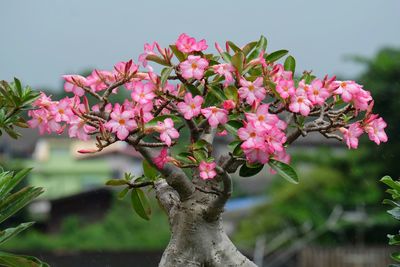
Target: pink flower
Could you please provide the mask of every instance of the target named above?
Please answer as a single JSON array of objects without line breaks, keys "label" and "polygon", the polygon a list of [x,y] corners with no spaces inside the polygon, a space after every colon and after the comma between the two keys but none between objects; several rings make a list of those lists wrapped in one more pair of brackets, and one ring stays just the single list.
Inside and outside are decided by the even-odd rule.
[{"label": "pink flower", "polygon": [[56,102],[52,105],[51,105],[49,109],[51,114],[54,118],[56,122],[60,122],[64,121],[65,122],[69,122],[75,115],[72,110],[72,100],[67,97],[56,103]]},{"label": "pink flower", "polygon": [[241,147],[246,156],[247,161],[251,163],[259,163],[264,164],[268,162],[269,160],[269,155],[267,147],[265,143],[261,144],[254,145],[250,145],[246,143],[242,143]]},{"label": "pink flower", "polygon": [[157,157],[153,158],[153,161],[157,168],[162,169],[164,166],[169,160],[167,148],[163,147],[165,148],[161,149],[160,153]]},{"label": "pink flower", "polygon": [[368,109],[369,104],[372,99],[370,92],[360,88],[360,89],[357,93],[353,95],[353,104],[356,109],[359,110],[363,111]]},{"label": "pink flower", "polygon": [[40,96],[37,100],[34,101],[32,105],[36,107],[47,108],[48,108],[54,103],[51,99],[51,98],[46,95],[46,94],[42,92],[41,91]]},{"label": "pink flower", "polygon": [[340,94],[344,102],[349,102],[353,99],[353,95],[357,94],[358,92],[361,88],[362,87],[353,81],[336,81],[333,83],[337,86],[336,90],[332,93],[336,94]]},{"label": "pink flower", "polygon": [[27,122],[30,128],[38,128],[40,134],[44,134],[46,132],[50,134],[51,132],[55,132],[59,134],[63,132],[64,128],[59,123],[55,121],[53,116],[45,109],[40,109],[36,110],[31,110],[27,113],[32,119]]},{"label": "pink flower", "polygon": [[158,124],[156,128],[159,133],[160,131],[160,138],[168,147],[171,146],[172,142],[172,139],[175,139],[179,137],[179,133],[174,127],[174,123],[172,119],[170,118],[168,118],[163,121],[165,122],[158,122]]},{"label": "pink flower", "polygon": [[87,78],[87,83],[94,92],[105,90],[111,83],[115,82],[115,78],[113,74],[111,72],[107,71],[94,70]]},{"label": "pink flower", "polygon": [[[113,112],[112,111],[113,108],[111,103],[108,103],[105,107],[104,111],[107,113]],[[100,112],[98,111],[100,111],[99,106],[100,105],[96,104],[92,106],[92,111]]]},{"label": "pink flower", "polygon": [[116,133],[119,140],[125,140],[128,136],[130,131],[131,131],[137,128],[137,124],[135,120],[133,119],[134,117],[134,113],[130,110],[124,110],[124,109],[120,104],[116,103],[113,110],[110,115],[111,119],[112,120],[110,120],[104,124],[105,128],[109,130],[114,133]]},{"label": "pink flower", "polygon": [[265,88],[261,86],[263,85],[263,79],[262,77],[258,77],[254,82],[248,81],[247,80],[243,78],[240,81],[240,85],[243,86],[239,88],[238,93],[241,99],[245,99],[248,104],[252,105],[255,101],[260,102],[265,98],[266,92]]},{"label": "pink flower", "polygon": [[177,104],[179,111],[183,114],[185,119],[188,120],[199,115],[201,111],[201,106],[203,102],[203,97],[199,96],[196,96],[193,98],[191,93],[186,93],[184,97],[184,102],[180,102]]},{"label": "pink flower", "polygon": [[197,52],[205,50],[209,47],[208,46],[205,39],[203,39],[196,43],[196,39],[192,37],[190,37],[184,33],[182,33],[178,38],[176,42],[176,47],[177,47],[179,51],[186,53],[190,53],[194,51],[198,51]]},{"label": "pink flower", "polygon": [[368,133],[369,139],[379,145],[382,142],[387,142],[388,139],[386,134],[384,130],[387,126],[386,122],[381,118],[377,118],[378,115],[374,115],[370,116],[374,119],[368,121],[368,123],[364,126],[364,130]]},{"label": "pink flower", "polygon": [[117,76],[121,75],[124,76],[128,76],[138,71],[139,66],[134,63],[133,60],[130,60],[126,62],[118,62],[114,67],[114,74]]},{"label": "pink flower", "polygon": [[269,105],[267,104],[261,104],[257,109],[255,114],[253,113],[247,113],[245,114],[247,121],[254,123],[257,127],[261,127],[267,129],[265,130],[269,130],[275,127],[276,127],[282,130],[286,129],[287,125],[284,121],[280,120],[278,116],[275,114],[270,114],[269,111]]},{"label": "pink flower", "polygon": [[278,152],[283,150],[283,145],[286,141],[286,137],[285,133],[276,128],[273,128],[269,131],[268,131],[265,137],[265,140],[268,146],[269,152],[272,153],[278,151]]},{"label": "pink flower", "polygon": [[235,69],[231,64],[223,63],[225,64],[220,64],[212,66],[214,72],[220,75],[225,77],[224,87],[225,87],[233,83],[234,81],[232,73],[233,71],[234,73]]},{"label": "pink flower", "polygon": [[144,121],[142,122],[146,123],[154,118],[152,111],[154,106],[152,102],[149,102],[145,104],[134,106],[136,107],[133,107],[133,103],[127,101],[123,104],[128,103],[132,105],[131,109],[132,108],[134,108],[133,113],[134,111],[135,116],[139,117]]},{"label": "pink flower", "polygon": [[234,109],[236,105],[234,101],[232,100],[225,100],[223,103],[223,107],[224,109],[229,111],[230,110]]},{"label": "pink flower", "polygon": [[257,127],[254,123],[250,122],[248,122],[246,126],[238,129],[238,137],[243,141],[244,141],[245,146],[248,147],[260,145],[264,144],[265,138],[265,134],[266,130],[265,129],[261,127]]},{"label": "pink flower", "polygon": [[307,97],[304,91],[302,90],[301,90],[291,97],[291,102],[289,106],[289,110],[293,112],[300,113],[304,116],[307,116],[310,112],[312,104],[310,100]]},{"label": "pink flower", "polygon": [[216,164],[217,163],[213,162],[208,163],[204,161],[202,161],[199,166],[199,174],[202,179],[205,180],[214,178],[217,174],[215,170]]},{"label": "pink flower", "polygon": [[206,119],[208,119],[208,122],[210,126],[214,128],[218,126],[218,124],[224,125],[228,120],[228,111],[212,106],[207,108],[201,109],[201,112]]},{"label": "pink flower", "polygon": [[339,129],[343,136],[349,149],[354,148],[354,149],[358,147],[358,140],[359,136],[361,136],[363,132],[363,130],[358,122],[356,123],[354,123],[350,124],[348,129],[347,129],[343,127]]},{"label": "pink flower", "polygon": [[309,89],[307,92],[308,99],[310,100],[313,105],[323,105],[326,100],[330,95],[329,91],[325,88],[324,89],[323,84],[320,79],[316,79],[314,80],[313,80]]},{"label": "pink flower", "polygon": [[156,55],[156,52],[155,54],[154,49],[157,44],[158,43],[154,42],[151,45],[147,43],[144,46],[144,53],[140,54],[138,61],[145,67],[146,67],[148,63],[146,59],[148,55]]},{"label": "pink flower", "polygon": [[180,63],[180,69],[182,73],[182,76],[186,79],[194,78],[200,81],[203,77],[205,69],[207,68],[209,64],[207,60],[198,56],[189,55],[187,60]]},{"label": "pink flower", "polygon": [[81,96],[83,96],[85,92],[83,88],[82,90],[82,87],[88,86],[88,82],[86,78],[82,76],[78,75],[64,75],[61,77],[63,77],[65,81],[64,86],[64,90],[67,92],[71,92],[80,97]]},{"label": "pink flower", "polygon": [[272,78],[273,82],[277,83],[279,81],[283,79],[284,80],[293,80],[293,76],[291,71],[285,71],[283,65],[281,64],[275,64],[271,73]]},{"label": "pink flower", "polygon": [[95,128],[91,126],[86,124],[84,120],[83,120],[78,117],[76,117],[70,121],[70,127],[68,131],[69,137],[75,137],[81,140],[82,140],[86,141],[90,139],[90,135],[87,134],[95,130]]},{"label": "pink flower", "polygon": [[295,91],[294,83],[293,80],[286,80],[283,79],[279,80],[276,86],[276,90],[283,99],[286,99],[293,95],[294,95]]},{"label": "pink flower", "polygon": [[154,91],[155,87],[153,83],[148,82],[145,84],[141,82],[132,82],[134,83],[130,83],[126,84],[127,89],[132,89],[132,91],[131,96],[134,101],[142,105],[146,104],[152,101],[156,95],[155,96]]}]

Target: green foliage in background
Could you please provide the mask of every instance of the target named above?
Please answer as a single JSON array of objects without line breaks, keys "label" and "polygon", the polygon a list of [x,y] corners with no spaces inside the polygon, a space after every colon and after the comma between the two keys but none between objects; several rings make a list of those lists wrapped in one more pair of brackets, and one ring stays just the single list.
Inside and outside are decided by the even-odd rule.
[{"label": "green foliage in background", "polygon": [[[28,127],[25,120],[21,115],[22,112],[29,109],[32,102],[38,98],[39,94],[33,91],[29,86],[23,87],[21,83],[18,79],[14,78],[14,82],[10,83],[4,81],[0,81],[0,136],[4,131],[10,136],[15,139],[21,136],[14,127]],[[0,224],[24,207],[41,194],[43,193],[43,189],[40,187],[27,186],[19,189],[15,189],[32,169],[23,169],[16,173],[9,171],[5,171],[1,170],[0,175]],[[16,255],[0,251],[0,266],[17,267],[44,267],[50,266],[33,257],[21,255]],[[5,229],[0,231],[0,246],[4,247],[5,242],[9,240],[32,225],[33,221],[26,223],[22,223],[15,227]]]},{"label": "green foliage in background", "polygon": [[2,131],[4,131],[10,136],[16,139],[21,135],[16,131],[15,127],[20,127],[27,128],[28,126],[26,123],[25,119],[21,116],[21,112],[26,110],[30,108],[30,104],[36,99],[38,98],[39,94],[31,89],[29,86],[23,87],[20,81],[16,78],[14,78],[14,82],[10,83],[4,81],[0,81],[0,135],[2,135]]},{"label": "green foliage in background", "polygon": [[[392,207],[391,209],[387,211],[394,219],[400,221],[400,182],[398,181],[394,181],[390,176],[386,176],[381,179],[381,182],[385,183],[389,188],[386,192],[390,194],[391,195],[391,199],[386,199],[382,202],[385,204],[391,205]],[[400,245],[400,232],[399,230],[398,234],[388,234],[387,236],[389,239],[389,244],[392,245]],[[391,256],[396,262],[400,262],[400,252],[394,252]],[[400,264],[393,264],[388,267],[400,267]]]},{"label": "green foliage in background", "polygon": [[364,73],[357,79],[366,89],[370,90],[375,100],[374,111],[384,118],[387,124],[386,132],[390,141],[377,147],[370,142],[366,141],[367,138],[361,139],[365,141],[359,146],[366,148],[367,152],[360,163],[364,165],[366,174],[376,177],[380,177],[387,175],[394,177],[398,176],[400,172],[399,156],[400,146],[400,129],[399,125],[400,119],[400,114],[399,110],[400,104],[400,48],[386,48],[379,51],[376,56],[370,59],[362,59],[361,62],[365,67]]},{"label": "green foliage in background", "polygon": [[301,171],[301,182],[297,185],[289,185],[276,179],[268,189],[267,195],[269,199],[268,203],[258,208],[247,218],[240,223],[238,232],[235,236],[236,241],[245,246],[252,246],[258,236],[265,235],[269,241],[284,232],[291,233],[291,237],[280,245],[287,245],[306,234],[311,229],[318,229],[327,224],[328,218],[337,205],[346,211],[357,213],[361,211],[367,216],[360,221],[354,222],[340,219],[334,229],[328,230],[314,241],[321,244],[345,244],[354,243],[361,229],[366,238],[365,242],[374,242],[379,240],[379,234],[375,233],[381,228],[391,227],[393,223],[384,216],[383,211],[380,207],[379,202],[382,197],[382,191],[375,179],[361,179],[359,175],[363,167],[358,165],[356,153],[363,153],[358,151],[352,153],[335,155],[330,149],[320,149],[309,153],[303,151],[293,154],[295,167]]},{"label": "green foliage in background", "polygon": [[115,200],[110,210],[104,219],[94,223],[86,224],[77,217],[70,217],[63,222],[62,229],[59,233],[53,234],[46,234],[35,231],[30,231],[17,237],[6,244],[6,249],[21,250],[64,250],[68,251],[109,250],[113,251],[122,250],[154,250],[164,248],[168,243],[170,234],[166,217],[158,206],[156,202],[151,202],[153,213],[150,221],[146,221],[135,215],[128,196],[125,200]]}]

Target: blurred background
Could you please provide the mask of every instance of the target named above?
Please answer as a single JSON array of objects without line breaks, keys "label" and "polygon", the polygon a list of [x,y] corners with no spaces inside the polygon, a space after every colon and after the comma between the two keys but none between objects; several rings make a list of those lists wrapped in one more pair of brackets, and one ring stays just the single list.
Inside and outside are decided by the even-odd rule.
[{"label": "blurred background", "polygon": [[[235,178],[234,195],[224,215],[225,226],[231,237],[241,250],[260,266],[333,267],[385,266],[390,263],[389,253],[394,250],[387,245],[386,233],[395,233],[397,224],[386,212],[387,207],[381,204],[385,196],[384,187],[378,180],[386,173],[397,179],[400,169],[399,113],[400,101],[400,0],[373,1],[347,0],[329,1],[310,0],[280,1],[134,1],[62,1],[58,0],[24,1],[0,1],[0,78],[11,81],[14,76],[38,90],[50,93],[57,98],[63,96],[61,74],[88,74],[93,68],[111,69],[115,62],[138,58],[146,42],[158,41],[163,47],[174,42],[182,31],[199,39],[206,38],[212,51],[214,42],[224,43],[228,39],[241,45],[265,35],[269,42],[267,50],[288,49],[297,61],[297,70],[312,70],[320,78],[326,74],[337,75],[339,79],[355,79],[371,91],[375,101],[375,109],[388,123],[389,142],[378,147],[364,137],[357,151],[349,151],[344,144],[312,135],[296,141],[291,150],[294,165],[300,177],[300,184],[292,185],[272,175],[265,169],[262,174],[251,178]],[[121,143],[95,155],[78,155],[77,148],[90,147],[92,143],[73,140],[66,135],[39,136],[37,131],[21,131],[23,137],[15,141],[4,135],[0,137],[0,164],[6,169],[35,168],[26,183],[46,188],[45,194],[7,224],[30,220],[38,221],[34,227],[4,245],[2,249],[34,255],[55,266],[93,267],[156,266],[169,239],[169,231],[166,218],[154,200],[154,212],[150,222],[144,221],[133,212],[128,200],[118,200],[115,191],[103,185],[107,179],[121,177],[124,172],[141,173],[141,160],[137,153]],[[225,144],[223,140],[217,140],[221,149]]]}]

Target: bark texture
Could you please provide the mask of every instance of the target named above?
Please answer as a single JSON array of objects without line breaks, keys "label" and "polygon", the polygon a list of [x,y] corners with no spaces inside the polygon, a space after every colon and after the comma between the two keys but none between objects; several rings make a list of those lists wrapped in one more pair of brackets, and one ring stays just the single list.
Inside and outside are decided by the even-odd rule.
[{"label": "bark texture", "polygon": [[[222,221],[220,216],[211,220],[208,220],[207,212],[210,205],[219,196],[197,190],[188,200],[176,202],[171,209],[171,202],[166,203],[170,208],[168,213],[169,217],[171,232],[171,238],[169,244],[164,252],[159,266],[162,267],[201,267],[225,267],[230,266],[252,267],[257,266],[239,252],[226,234],[222,226]],[[165,192],[166,185],[160,183],[157,187],[161,189]],[[157,194],[161,203],[163,202],[160,198],[163,194]]]}]

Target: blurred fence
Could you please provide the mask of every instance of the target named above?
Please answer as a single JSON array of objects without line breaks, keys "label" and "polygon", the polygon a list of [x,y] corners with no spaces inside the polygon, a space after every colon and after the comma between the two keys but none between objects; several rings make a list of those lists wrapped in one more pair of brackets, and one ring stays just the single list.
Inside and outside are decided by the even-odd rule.
[{"label": "blurred fence", "polygon": [[310,247],[302,250],[299,256],[298,267],[374,267],[387,267],[392,261],[390,257],[390,254],[395,251],[395,248],[387,247],[351,247],[329,248]]}]

